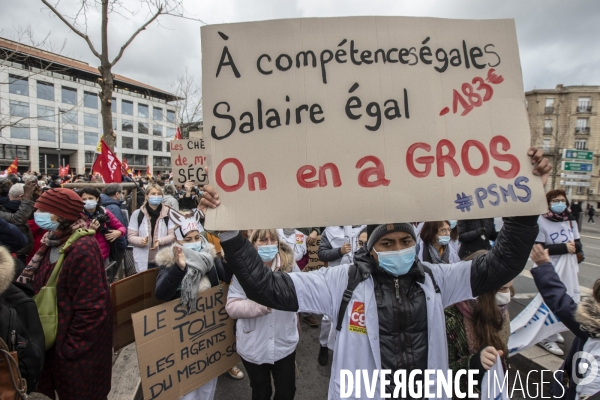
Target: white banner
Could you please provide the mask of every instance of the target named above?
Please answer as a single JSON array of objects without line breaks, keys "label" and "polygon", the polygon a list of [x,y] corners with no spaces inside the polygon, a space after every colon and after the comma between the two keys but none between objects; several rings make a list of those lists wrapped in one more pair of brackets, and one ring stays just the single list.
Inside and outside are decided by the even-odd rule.
[{"label": "white banner", "polygon": [[[568,330],[550,310],[543,301],[541,294],[538,293],[522,312],[511,321],[511,333],[508,344],[509,355],[515,354],[555,334]],[[578,281],[578,266],[577,259],[575,254],[566,254],[561,256],[555,267],[557,273],[567,288],[567,293],[578,303],[580,300],[580,291]]]}]

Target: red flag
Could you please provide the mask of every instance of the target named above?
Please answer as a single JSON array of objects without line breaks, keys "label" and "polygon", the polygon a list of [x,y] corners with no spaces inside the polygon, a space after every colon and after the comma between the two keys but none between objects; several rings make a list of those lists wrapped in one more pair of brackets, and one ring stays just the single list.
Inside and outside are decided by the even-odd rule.
[{"label": "red flag", "polygon": [[110,149],[102,139],[102,153],[97,158],[92,169],[95,172],[99,173],[102,177],[105,183],[111,183],[115,182],[120,183],[122,179],[121,171],[122,167],[121,163],[116,156]]},{"label": "red flag", "polygon": [[125,158],[124,158],[122,162],[122,168],[123,174],[127,175],[128,176],[132,176],[132,172],[133,172],[129,166]]},{"label": "red flag", "polygon": [[17,173],[18,171],[18,157],[15,157],[14,161],[13,162],[1,175],[2,176],[6,176],[10,174]]},{"label": "red flag", "polygon": [[182,138],[182,136],[181,131],[179,126],[177,126],[176,131],[174,138],[176,140],[181,140]]}]

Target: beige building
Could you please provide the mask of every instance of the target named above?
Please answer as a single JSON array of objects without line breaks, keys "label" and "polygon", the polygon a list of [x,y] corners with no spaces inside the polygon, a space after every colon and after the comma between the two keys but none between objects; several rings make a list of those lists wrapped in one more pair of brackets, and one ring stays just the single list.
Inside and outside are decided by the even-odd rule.
[{"label": "beige building", "polygon": [[[545,189],[562,188],[568,192],[568,187],[560,185],[561,177],[561,161],[574,161],[562,159],[562,149],[590,150],[594,152],[593,161],[580,161],[593,164],[592,176],[589,187],[572,186],[572,200],[592,203],[595,207],[600,206],[600,119],[597,114],[600,109],[600,86],[564,86],[560,84],[554,89],[538,89],[526,92],[526,99],[530,125],[532,145],[543,148],[549,159],[555,167]],[[577,173],[568,172],[572,175]]]}]

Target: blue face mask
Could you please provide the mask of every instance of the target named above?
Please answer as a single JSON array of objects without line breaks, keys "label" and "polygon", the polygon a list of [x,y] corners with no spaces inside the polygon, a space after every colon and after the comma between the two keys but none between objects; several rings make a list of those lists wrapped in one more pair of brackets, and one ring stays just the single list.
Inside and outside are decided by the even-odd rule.
[{"label": "blue face mask", "polygon": [[261,246],[258,246],[258,253],[262,260],[268,262],[272,261],[274,259],[278,252],[278,246],[276,245],[265,245]]},{"label": "blue face mask", "polygon": [[448,220],[449,226],[450,224],[450,229],[454,229],[455,228],[457,224],[457,220]]},{"label": "blue face mask", "polygon": [[96,207],[98,203],[96,202],[98,201],[90,200],[85,200],[84,203],[84,208],[87,210],[95,210]]},{"label": "blue face mask", "polygon": [[161,204],[162,202],[162,196],[149,196],[148,200],[150,205],[157,206]]},{"label": "blue face mask", "polygon": [[416,246],[414,246],[403,250],[383,252],[377,252],[380,267],[384,269],[387,272],[396,277],[405,274],[410,270],[414,263],[416,255]]},{"label": "blue face mask", "polygon": [[551,206],[550,208],[554,213],[559,214],[560,214],[566,210],[567,206],[565,203],[557,203],[555,204],[551,204]]},{"label": "blue face mask", "polygon": [[203,246],[201,241],[198,242],[186,243],[181,244],[183,248],[187,248],[197,252],[199,252],[202,250]]},{"label": "blue face mask", "polygon": [[443,246],[448,244],[450,240],[450,236],[438,236],[438,244],[439,244]]},{"label": "blue face mask", "polygon": [[34,221],[40,228],[44,230],[53,231],[57,229],[60,223],[51,220],[51,214],[48,212],[34,212]]}]

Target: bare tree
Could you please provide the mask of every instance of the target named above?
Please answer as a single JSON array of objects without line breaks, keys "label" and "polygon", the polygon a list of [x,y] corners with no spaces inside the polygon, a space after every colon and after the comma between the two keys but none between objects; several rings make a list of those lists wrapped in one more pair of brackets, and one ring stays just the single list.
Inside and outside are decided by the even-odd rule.
[{"label": "bare tree", "polygon": [[178,121],[182,123],[190,123],[198,121],[202,118],[202,93],[200,84],[193,75],[191,75],[187,67],[182,74],[178,74],[175,80],[171,82],[169,86],[172,93],[180,99],[172,103],[177,105],[179,109]]},{"label": "bare tree", "polygon": [[[109,16],[117,14],[124,17],[136,15],[139,11],[133,11],[125,7],[121,0],[79,0],[79,6],[75,13],[69,16],[58,10],[59,0],[41,0],[57,17],[75,33],[86,41],[90,50],[100,63],[98,68],[101,76],[97,81],[101,88],[100,96],[103,133],[103,138],[107,145],[113,149],[116,141],[116,135],[112,128],[112,111],[111,107],[114,84],[114,77],[112,69],[122,57],[125,51],[138,35],[161,16],[167,15],[202,21],[185,16],[185,10],[183,6],[183,0],[138,0],[141,10],[146,10],[148,14],[145,22],[141,24],[121,46],[112,60],[109,54],[108,32],[109,28]],[[88,19],[93,9],[100,11],[101,25],[101,41],[99,49],[94,45],[88,33]]]}]

